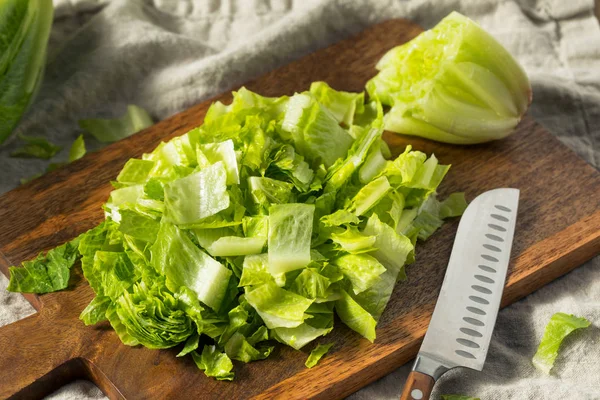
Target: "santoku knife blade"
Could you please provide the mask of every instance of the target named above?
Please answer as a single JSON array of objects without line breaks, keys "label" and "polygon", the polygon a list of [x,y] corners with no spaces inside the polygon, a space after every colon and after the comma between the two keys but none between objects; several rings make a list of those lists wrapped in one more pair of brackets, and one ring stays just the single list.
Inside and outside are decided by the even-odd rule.
[{"label": "santoku knife blade", "polygon": [[465,367],[482,371],[503,293],[515,228],[519,196],[519,190],[504,188],[488,191],[480,195],[470,204],[461,218],[443,283],[427,332],[401,396],[402,400],[427,400],[435,382],[444,372],[456,367]]}]

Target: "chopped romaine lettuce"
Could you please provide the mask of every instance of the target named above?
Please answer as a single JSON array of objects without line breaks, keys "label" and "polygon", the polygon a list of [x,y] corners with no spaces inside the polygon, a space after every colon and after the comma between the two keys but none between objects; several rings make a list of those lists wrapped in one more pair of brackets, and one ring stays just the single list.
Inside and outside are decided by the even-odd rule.
[{"label": "chopped romaine lettuce", "polygon": [[69,152],[69,162],[72,162],[78,159],[83,157],[86,153],[86,149],[84,140],[83,135],[79,135],[72,145]]},{"label": "chopped romaine lettuce", "polygon": [[310,263],[310,250],[312,229],[313,225],[314,205],[306,204],[292,204],[273,205],[269,209],[268,262],[269,266],[269,271],[274,275],[305,267]]},{"label": "chopped romaine lettuce", "polygon": [[549,374],[553,366],[561,344],[566,337],[575,330],[588,327],[590,323],[587,319],[559,312],[553,315],[545,329],[544,333],[537,351],[533,358],[533,365],[544,373]]},{"label": "chopped romaine lettuce", "polygon": [[330,343],[328,344],[320,344],[312,350],[310,354],[305,363],[306,368],[311,368],[315,366],[325,354],[327,354],[330,349],[335,343]]},{"label": "chopped romaine lettuce", "polygon": [[117,141],[132,135],[137,132],[150,126],[154,123],[148,113],[143,109],[135,105],[128,105],[126,113],[122,117],[114,119],[104,119],[96,118],[80,120],[79,124],[82,129],[88,132],[98,140],[98,141],[108,143]]},{"label": "chopped romaine lettuce", "polygon": [[301,325],[304,320],[310,316],[304,313],[312,303],[312,300],[278,287],[274,282],[267,282],[251,290],[246,290],[245,298],[248,302],[259,314],[269,329],[280,328],[280,327],[291,328]]},{"label": "chopped romaine lettuce", "polygon": [[78,239],[77,239],[50,250],[46,254],[40,253],[34,260],[28,261],[24,261],[21,268],[13,267],[9,267],[10,275],[10,281],[7,290],[15,292],[34,293],[47,293],[65,289],[68,285],[70,274],[70,270],[79,256],[77,249],[78,243]]},{"label": "chopped romaine lettuce", "polygon": [[62,147],[54,144],[42,137],[38,137],[28,136],[20,134],[18,137],[21,141],[25,142],[25,145],[17,149],[10,154],[11,157],[28,158],[38,158],[47,160],[51,158],[62,149]]},{"label": "chopped romaine lettuce", "polygon": [[164,198],[165,196],[165,216],[175,224],[189,224],[198,222],[219,212],[228,208],[230,204],[230,198],[227,192],[226,187],[227,172],[222,162],[218,162],[197,172],[171,182],[165,185]]},{"label": "chopped romaine lettuce", "polygon": [[234,377],[234,373],[232,372],[233,364],[230,358],[224,352],[220,352],[215,346],[211,346],[205,345],[200,356],[195,352],[191,353],[195,363],[199,369],[204,371],[207,376],[216,378],[218,380],[227,380],[231,381]]},{"label": "chopped romaine lettuce", "polygon": [[[414,242],[429,237],[447,217],[460,215],[466,206],[465,197],[455,193],[442,202],[436,199],[437,188],[449,167],[409,147],[394,161],[383,139],[383,108],[377,100],[364,105],[364,93],[339,92],[322,83],[314,83],[310,91],[283,98],[266,98],[242,88],[234,94],[232,105],[214,104],[208,112],[203,125],[160,145],[154,151],[127,162],[113,183],[114,189],[104,207],[105,221],[75,242],[53,250],[20,268],[11,268],[11,290],[41,292],[58,290],[67,286],[71,265],[80,254],[83,273],[96,296],[79,316],[86,325],[107,320],[125,344],[159,349],[180,346],[179,356],[191,355],[200,369],[216,379],[233,380],[233,360],[248,362],[268,357],[274,347],[263,342],[273,339],[298,350],[333,330],[334,315],[369,341],[375,340],[377,324],[398,281],[406,278],[403,267],[414,260]],[[329,346],[316,347],[306,364],[311,367],[325,353]],[[82,154],[83,141],[72,148],[73,158]]]}]

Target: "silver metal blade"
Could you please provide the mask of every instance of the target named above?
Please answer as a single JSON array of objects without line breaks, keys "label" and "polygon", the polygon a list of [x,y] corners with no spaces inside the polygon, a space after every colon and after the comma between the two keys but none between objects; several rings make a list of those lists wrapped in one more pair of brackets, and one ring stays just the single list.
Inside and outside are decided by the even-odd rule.
[{"label": "silver metal blade", "polygon": [[511,252],[518,206],[519,190],[506,188],[488,191],[477,197],[468,207],[460,221],[449,262],[439,297],[428,329],[415,364],[415,369],[437,378],[448,369],[460,366],[479,370],[483,368],[501,300]]}]

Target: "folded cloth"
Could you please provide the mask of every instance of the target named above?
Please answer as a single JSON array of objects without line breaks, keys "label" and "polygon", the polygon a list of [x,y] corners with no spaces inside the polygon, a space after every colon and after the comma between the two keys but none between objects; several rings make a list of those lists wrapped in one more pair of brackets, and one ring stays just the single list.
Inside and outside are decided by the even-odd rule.
[{"label": "folded cloth", "polygon": [[[461,0],[419,1],[237,0],[55,0],[56,11],[49,47],[49,62],[39,96],[19,126],[19,132],[32,135],[43,135],[66,148],[58,155],[66,161],[69,146],[79,133],[77,120],[97,116],[115,117],[125,112],[127,104],[137,104],[148,110],[157,119],[161,119],[319,48],[337,41],[385,19],[403,16],[429,28],[450,12],[456,10],[476,20],[508,48],[522,64],[531,78],[534,94],[531,114],[562,141],[597,168],[600,164],[600,30],[592,12],[593,0]],[[600,348],[596,345],[600,332],[594,325],[566,341],[551,376],[545,376],[532,367],[531,360],[549,317],[559,311],[585,316],[594,324],[600,322],[600,259],[596,258],[573,272],[500,312],[483,373],[458,368],[446,374],[436,386],[432,398],[437,399],[443,394],[466,394],[487,399],[598,399],[600,393]],[[20,144],[14,138],[0,150],[0,194],[15,187],[20,179],[45,171],[47,161],[18,159],[7,157]],[[410,367],[408,363],[395,372],[352,395],[352,399],[397,399]],[[0,326],[32,314],[33,310],[21,295],[5,292],[7,280],[0,276]],[[55,399],[103,399],[102,393],[90,383],[76,381],[52,395]],[[101,145],[90,139],[87,146],[93,150]]]}]

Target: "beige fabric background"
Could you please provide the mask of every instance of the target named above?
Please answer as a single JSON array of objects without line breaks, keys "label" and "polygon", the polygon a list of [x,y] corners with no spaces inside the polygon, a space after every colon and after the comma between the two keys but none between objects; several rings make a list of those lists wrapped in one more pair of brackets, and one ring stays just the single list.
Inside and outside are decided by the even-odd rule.
[{"label": "beige fabric background", "polygon": [[[509,49],[527,70],[535,90],[531,114],[561,140],[598,169],[600,162],[600,30],[593,14],[594,0],[417,0],[413,1],[239,0],[55,0],[56,14],[49,50],[51,59],[40,95],[20,126],[20,130],[29,134],[42,134],[68,147],[59,155],[66,159],[69,145],[78,135],[76,120],[97,115],[116,116],[124,112],[126,104],[135,103],[149,110],[156,119],[161,119],[260,74],[359,31],[370,25],[392,17],[410,18],[429,28],[451,11],[457,10],[478,21]],[[570,274],[500,312],[487,363],[482,373],[458,369],[447,373],[436,386],[432,397],[438,399],[440,394],[461,393],[488,399],[600,399],[600,329],[600,259],[596,258]],[[530,362],[547,321],[557,310],[585,316],[595,325],[567,340],[551,376],[545,376],[533,369]],[[0,194],[15,187],[20,179],[45,170],[45,161],[12,159],[7,156],[17,145],[14,140],[0,150]],[[353,395],[352,399],[397,399],[411,365],[407,365]],[[0,276],[0,326],[31,314],[33,310],[20,295],[5,292],[6,279]],[[98,399],[104,396],[93,384],[75,381],[50,397],[57,399]],[[90,140],[87,147],[98,148],[99,144]]]}]

